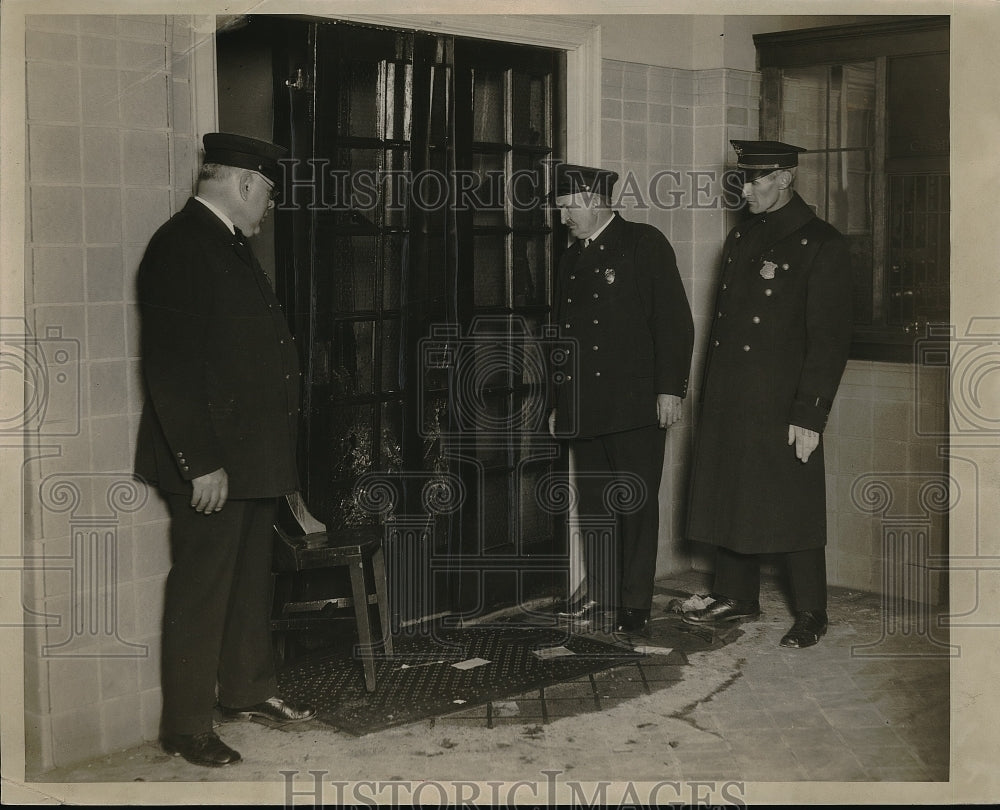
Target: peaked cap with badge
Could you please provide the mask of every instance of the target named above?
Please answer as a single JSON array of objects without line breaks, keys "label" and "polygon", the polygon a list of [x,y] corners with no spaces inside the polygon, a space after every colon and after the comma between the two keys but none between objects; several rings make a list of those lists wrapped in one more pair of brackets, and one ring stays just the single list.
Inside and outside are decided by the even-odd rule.
[{"label": "peaked cap with badge", "polygon": [[790,169],[798,166],[798,154],[807,150],[803,148],[776,141],[760,141],[732,140],[731,143],[737,156],[737,168],[741,170],[748,181],[780,169]]},{"label": "peaked cap with badge", "polygon": [[203,136],[204,152],[204,164],[218,164],[247,169],[260,173],[276,184],[280,184],[282,177],[280,161],[288,157],[288,150],[276,144],[246,136],[231,133],[215,132]]}]

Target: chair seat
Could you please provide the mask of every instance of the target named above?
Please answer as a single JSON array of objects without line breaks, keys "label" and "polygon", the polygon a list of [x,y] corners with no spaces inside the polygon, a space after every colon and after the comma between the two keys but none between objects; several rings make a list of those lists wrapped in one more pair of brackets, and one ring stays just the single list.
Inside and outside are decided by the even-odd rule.
[{"label": "chair seat", "polygon": [[279,525],[275,525],[276,532],[281,542],[276,544],[273,564],[276,571],[297,571],[335,566],[345,564],[350,558],[367,557],[380,547],[383,533],[381,526],[348,527],[331,532],[327,531],[295,536],[290,535]]}]

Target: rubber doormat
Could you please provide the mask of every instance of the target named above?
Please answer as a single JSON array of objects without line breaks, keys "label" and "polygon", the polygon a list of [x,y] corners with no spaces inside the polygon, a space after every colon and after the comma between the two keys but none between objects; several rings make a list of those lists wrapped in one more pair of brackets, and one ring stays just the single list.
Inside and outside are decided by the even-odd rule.
[{"label": "rubber doormat", "polygon": [[556,628],[502,627],[439,630],[434,635],[394,640],[394,658],[376,660],[376,689],[369,694],[365,688],[361,662],[346,654],[328,655],[294,663],[279,673],[279,685],[283,697],[316,705],[318,720],[346,732],[359,735],[457,711],[599,671],[641,658],[640,653],[587,636],[575,635]]}]

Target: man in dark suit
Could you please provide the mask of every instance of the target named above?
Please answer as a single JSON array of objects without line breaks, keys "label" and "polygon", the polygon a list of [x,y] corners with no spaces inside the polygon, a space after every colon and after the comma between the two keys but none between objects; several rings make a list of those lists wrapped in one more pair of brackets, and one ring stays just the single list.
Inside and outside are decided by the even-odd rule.
[{"label": "man in dark suit", "polygon": [[[664,460],[666,430],[679,419],[687,389],[693,343],[693,318],[669,241],[653,226],[625,221],[609,204],[617,173],[567,164],[555,165],[555,202],[574,241],[559,263],[553,314],[563,337],[576,342],[576,374],[555,376],[550,431],[568,438],[573,455],[586,569],[587,601],[567,608],[567,615],[610,621],[617,631],[631,633],[646,628],[652,599],[659,530],[658,494]],[[600,529],[620,511],[611,534]]]},{"label": "man in dark suit", "polygon": [[138,271],[138,295],[142,318],[142,360],[147,393],[137,444],[136,472],[161,490],[171,514],[172,567],[166,585],[163,634],[161,743],[166,751],[200,765],[222,766],[241,758],[212,731],[216,700],[225,715],[286,723],[310,718],[315,711],[278,699],[269,626],[272,586],[270,565],[276,498],[298,488],[295,454],[300,385],[297,351],[278,302],[245,237],[255,235],[273,203],[283,149],[266,142],[223,132],[204,136],[205,156],[196,196],[153,235]]},{"label": "man in dark suit", "polygon": [[717,546],[714,587],[709,604],[684,616],[692,624],[731,622],[759,615],[759,554],[779,553],[787,564],[795,622],[780,645],[799,648],[814,645],[827,630],[825,549],[826,539],[825,482],[822,433],[848,357],[852,331],[852,277],[847,242],[836,229],[819,219],[793,189],[801,148],[777,142],[733,141],[751,218],[735,227],[725,241],[715,318],[709,345],[693,460],[687,534],[691,538]]}]

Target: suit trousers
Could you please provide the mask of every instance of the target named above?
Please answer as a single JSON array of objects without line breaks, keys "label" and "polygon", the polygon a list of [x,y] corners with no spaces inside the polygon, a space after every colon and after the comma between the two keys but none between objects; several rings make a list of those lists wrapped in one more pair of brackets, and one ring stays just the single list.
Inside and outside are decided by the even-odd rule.
[{"label": "suit trousers", "polygon": [[[825,547],[818,547],[799,551],[781,553],[773,555],[783,559],[788,577],[792,609],[796,611],[825,610],[827,605]],[[720,546],[717,550],[713,593],[741,601],[758,601],[760,592],[760,554],[741,554]]]},{"label": "suit trousers", "polygon": [[603,605],[647,609],[651,606],[658,544],[659,514],[658,496],[664,461],[666,431],[656,425],[572,441],[576,471],[575,482],[578,493],[578,512],[583,542],[588,597]]},{"label": "suit trousers", "polygon": [[172,566],[167,578],[162,641],[162,680],[163,702],[161,729],[163,734],[193,734],[211,730],[216,696],[221,705],[243,708],[263,701],[278,693],[270,630],[273,590],[271,566],[276,499],[228,500],[221,511],[207,515],[195,511],[190,505],[191,495],[166,494],[171,517]]}]

